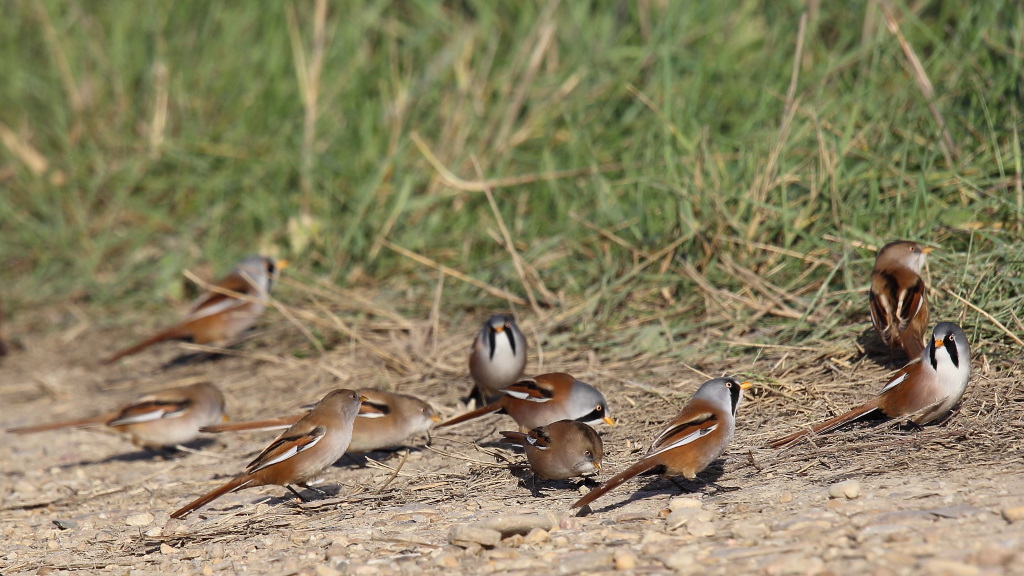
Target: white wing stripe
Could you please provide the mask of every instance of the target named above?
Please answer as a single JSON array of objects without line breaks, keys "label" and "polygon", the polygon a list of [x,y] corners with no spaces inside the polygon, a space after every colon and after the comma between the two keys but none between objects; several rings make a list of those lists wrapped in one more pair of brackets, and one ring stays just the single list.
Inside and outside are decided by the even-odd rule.
[{"label": "white wing stripe", "polygon": [[648,453],[645,457],[650,457],[675,448],[688,444],[708,434],[718,428],[718,422],[710,427],[698,429],[698,430],[672,443],[662,447],[656,451]]}]

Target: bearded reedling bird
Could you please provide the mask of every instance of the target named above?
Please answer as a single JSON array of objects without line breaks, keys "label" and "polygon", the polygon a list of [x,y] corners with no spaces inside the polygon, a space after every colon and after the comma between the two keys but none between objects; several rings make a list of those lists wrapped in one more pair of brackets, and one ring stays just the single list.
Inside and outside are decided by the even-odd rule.
[{"label": "bearded reedling bird", "polygon": [[508,431],[499,432],[505,439],[524,448],[530,468],[534,476],[547,480],[564,480],[570,478],[595,474],[600,471],[603,454],[603,441],[593,428],[586,424],[572,420],[561,420],[550,424],[534,428],[527,433]]},{"label": "bearded reedling bird", "polygon": [[752,384],[729,377],[714,378],[702,384],[678,414],[654,440],[649,451],[641,460],[613,477],[590,492],[573,504],[571,508],[581,508],[635,476],[649,471],[656,470],[667,476],[682,476],[690,481],[696,479],[698,474],[723,454],[732,438],[735,428],[735,415],[742,398],[742,391],[749,388]]},{"label": "bearded reedling bird", "polygon": [[7,429],[9,433],[26,434],[68,428],[81,428],[105,426],[115,431],[129,435],[136,445],[152,449],[157,449],[187,443],[198,437],[200,427],[215,423],[224,418],[225,401],[223,395],[214,385],[205,382],[186,386],[162,390],[145,396],[117,410],[93,417],[41,425]]},{"label": "bearded reedling bird", "polygon": [[921,426],[935,421],[949,413],[960,400],[966,389],[970,376],[970,349],[966,336],[958,325],[950,322],[942,322],[935,326],[930,340],[922,355],[908,364],[894,375],[877,396],[868,402],[843,414],[782,438],[771,441],[770,447],[781,448],[792,445],[812,435],[830,432],[846,424],[870,416],[879,416],[885,419],[894,419],[909,416],[912,423]]},{"label": "bearded reedling bird", "polygon": [[[198,344],[208,344],[221,346],[230,344],[243,332],[252,326],[264,310],[268,302],[270,290],[280,271],[288,262],[260,256],[250,256],[243,260],[227,275],[219,280],[193,302],[185,316],[179,323],[111,356],[104,360],[103,364],[110,364],[126,356],[134,354],[156,343],[177,340],[189,341]],[[241,294],[242,298],[221,291]]]},{"label": "bearded reedling bird", "polygon": [[288,429],[265,449],[247,466],[245,471],[220,487],[204,495],[171,514],[171,518],[178,519],[224,495],[237,490],[267,485],[283,485],[302,501],[302,496],[292,488],[292,484],[309,487],[307,483],[343,456],[350,443],[353,425],[362,397],[352,390],[337,389],[330,392],[307,414]]},{"label": "bearded reedling bird", "polygon": [[469,396],[477,398],[481,406],[500,397],[502,389],[515,384],[523,374],[527,360],[527,341],[511,314],[492,315],[484,324],[474,340],[469,359],[470,374],[474,382],[474,389]]},{"label": "bearded reedling bird", "polygon": [[503,395],[494,402],[440,424],[437,428],[455,425],[491,413],[504,413],[510,415],[519,425],[522,432],[560,420],[574,420],[588,424],[595,424],[601,421],[614,426],[614,420],[610,417],[607,403],[604,397],[598,390],[566,373],[549,373],[522,380],[502,390]]},{"label": "bearded reedling bird", "polygon": [[[352,438],[346,453],[362,453],[392,448],[405,444],[410,437],[419,434],[428,434],[433,427],[441,418],[429,404],[413,396],[393,393],[376,389],[360,389],[356,392],[365,398],[354,422]],[[270,430],[287,428],[303,417],[305,413],[292,416],[259,421],[221,424],[203,427],[202,431],[214,433],[257,430]]]},{"label": "bearded reedling bird", "polygon": [[884,343],[891,349],[902,348],[910,360],[918,359],[924,348],[923,340],[928,326],[929,312],[927,298],[927,289],[920,275],[922,268],[931,249],[910,241],[895,241],[884,246],[878,253],[871,275],[871,286],[869,294],[869,301],[872,323]]}]

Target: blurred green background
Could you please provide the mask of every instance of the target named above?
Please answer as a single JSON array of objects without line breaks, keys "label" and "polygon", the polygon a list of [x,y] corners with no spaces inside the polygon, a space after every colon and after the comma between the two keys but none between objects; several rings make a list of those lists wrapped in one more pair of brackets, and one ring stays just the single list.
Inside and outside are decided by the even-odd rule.
[{"label": "blurred green background", "polygon": [[[910,3],[787,1],[459,1],[113,2],[2,0],[0,66],[0,258],[4,271],[0,294],[13,317],[69,298],[108,310],[156,309],[181,292],[180,270],[205,264],[218,275],[243,256],[259,251],[289,258],[298,277],[322,276],[335,284],[412,294],[400,304],[411,314],[424,314],[431,304],[439,271],[394,249],[409,251],[538,305],[515,305],[572,326],[600,346],[629,343],[621,353],[656,352],[711,328],[718,344],[738,339],[826,340],[867,328],[866,284],[875,248],[894,238],[913,238],[939,248],[931,257],[934,318],[964,321],[974,342],[1009,343],[1006,332],[1021,332],[1021,229],[1024,216],[1020,143],[1024,10],[1019,2],[922,1]],[[447,280],[444,306],[461,314],[508,307],[508,302],[464,281]],[[1004,323],[1005,331],[949,295],[952,290]],[[504,225],[525,265],[517,270],[500,226]],[[133,322],[130,315],[106,319],[108,326]],[[499,221],[483,189],[492,191]]]}]

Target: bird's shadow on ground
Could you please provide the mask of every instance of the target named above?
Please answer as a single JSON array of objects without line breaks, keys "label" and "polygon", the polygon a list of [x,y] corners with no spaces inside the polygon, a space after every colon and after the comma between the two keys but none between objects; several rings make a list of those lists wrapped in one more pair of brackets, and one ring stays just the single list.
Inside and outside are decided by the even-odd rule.
[{"label": "bird's shadow on ground", "polygon": [[[125,453],[116,454],[99,459],[81,460],[71,463],[63,464],[57,468],[66,469],[77,467],[120,462],[127,463],[164,461],[178,460],[188,456],[188,452],[172,447],[156,449],[144,448]],[[182,446],[195,450],[202,450],[208,448],[217,443],[213,438],[198,438]]]},{"label": "bird's shadow on ground", "polygon": [[891,349],[886,345],[882,341],[872,326],[869,326],[858,335],[856,342],[859,348],[864,351],[865,357],[870,361],[880,366],[888,368],[898,368],[907,364],[910,360],[901,348]]},{"label": "bird's shadow on ground", "polygon": [[663,470],[656,469],[643,473],[641,477],[653,477],[640,489],[631,494],[627,499],[607,505],[599,509],[594,509],[592,505],[585,506],[580,512],[584,515],[600,510],[605,511],[615,508],[619,508],[633,502],[662,494],[667,494],[671,496],[679,496],[689,494],[705,493],[711,496],[741,489],[737,487],[717,485],[717,481],[724,473],[723,462],[720,458],[698,475],[698,479],[692,481],[681,477],[670,478],[662,476]]}]

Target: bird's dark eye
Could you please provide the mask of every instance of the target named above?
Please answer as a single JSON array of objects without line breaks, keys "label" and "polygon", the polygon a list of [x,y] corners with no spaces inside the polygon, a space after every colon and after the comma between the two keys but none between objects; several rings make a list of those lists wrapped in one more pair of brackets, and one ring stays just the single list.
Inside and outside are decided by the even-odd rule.
[{"label": "bird's dark eye", "polygon": [[592,457],[592,452],[588,450],[586,451],[585,452],[585,456],[590,457]]},{"label": "bird's dark eye", "polygon": [[599,405],[598,404],[595,408],[595,411],[599,412],[603,410],[603,406]]}]

